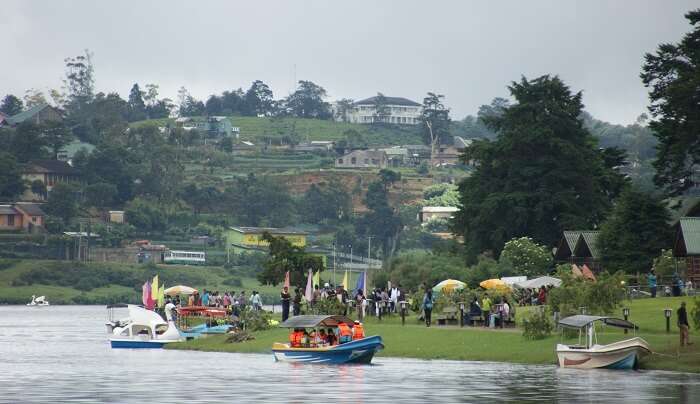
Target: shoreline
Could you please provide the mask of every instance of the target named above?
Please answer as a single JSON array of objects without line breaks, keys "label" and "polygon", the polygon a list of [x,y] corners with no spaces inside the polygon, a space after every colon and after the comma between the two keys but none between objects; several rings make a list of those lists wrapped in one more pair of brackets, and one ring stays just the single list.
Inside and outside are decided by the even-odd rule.
[{"label": "shoreline", "polygon": [[[467,327],[462,328],[453,326],[434,326],[429,328],[414,323],[403,326],[394,319],[380,323],[374,319],[364,322],[368,335],[380,335],[384,339],[385,349],[378,353],[377,357],[405,358],[410,359],[469,361],[558,366],[555,350],[555,345],[561,340],[557,334],[541,340],[528,340],[521,336],[521,329],[490,329]],[[649,334],[641,335],[650,343],[655,353],[641,359],[640,370],[657,370],[700,374],[700,349],[695,345],[684,348],[678,357],[677,334],[660,334]],[[282,342],[287,340],[287,329],[274,328],[268,330],[253,332],[254,340],[237,343],[226,343],[226,335],[214,335],[189,341],[168,345],[165,349],[211,352],[272,354],[271,347],[273,342]],[[598,335],[603,344],[626,338],[621,332],[605,332]],[[675,346],[669,339],[676,341]]]}]

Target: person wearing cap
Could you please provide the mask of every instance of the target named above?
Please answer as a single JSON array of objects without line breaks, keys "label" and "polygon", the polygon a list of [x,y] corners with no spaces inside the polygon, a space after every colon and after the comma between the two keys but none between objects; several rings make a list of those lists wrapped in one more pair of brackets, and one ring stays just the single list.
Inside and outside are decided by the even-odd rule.
[{"label": "person wearing cap", "polygon": [[363,339],[365,336],[363,325],[357,320],[355,320],[354,323],[352,330],[353,333],[352,338],[353,342],[355,340]]}]

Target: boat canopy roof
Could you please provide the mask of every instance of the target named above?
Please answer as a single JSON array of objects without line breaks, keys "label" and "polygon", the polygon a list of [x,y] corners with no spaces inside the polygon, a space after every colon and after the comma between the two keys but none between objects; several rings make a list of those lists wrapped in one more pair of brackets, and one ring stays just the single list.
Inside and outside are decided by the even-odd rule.
[{"label": "boat canopy roof", "polygon": [[124,303],[118,303],[116,304],[110,304],[106,306],[107,309],[120,308],[127,308],[128,306],[128,304]]},{"label": "boat canopy roof", "polygon": [[601,316],[581,315],[575,315],[573,316],[567,317],[560,320],[559,323],[562,326],[572,328],[583,328],[596,321],[600,321],[607,325],[621,328],[636,329],[635,325],[629,321],[617,318]]},{"label": "boat canopy roof", "polygon": [[338,315],[303,315],[292,317],[280,324],[280,328],[302,328],[325,327],[336,327],[340,321],[348,324],[352,324],[353,320],[346,316]]}]

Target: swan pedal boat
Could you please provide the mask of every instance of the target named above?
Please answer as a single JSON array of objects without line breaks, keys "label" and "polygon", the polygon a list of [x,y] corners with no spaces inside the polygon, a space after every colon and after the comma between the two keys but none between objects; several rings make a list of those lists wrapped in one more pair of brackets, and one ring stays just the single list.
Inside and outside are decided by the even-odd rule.
[{"label": "swan pedal boat", "polygon": [[637,326],[626,320],[617,318],[585,315],[575,315],[559,320],[559,326],[579,330],[579,344],[575,345],[558,344],[556,348],[559,364],[563,368],[593,369],[597,368],[618,369],[636,369],[641,358],[651,353],[650,345],[642,338],[636,337],[604,345],[597,344],[597,336],[595,330],[595,323],[599,321],[606,325],[626,329],[636,330]]},{"label": "swan pedal boat", "polygon": [[26,304],[27,306],[36,307],[43,307],[48,306],[50,305],[48,301],[46,300],[45,296],[41,296],[37,297],[34,295],[32,295],[32,300],[31,302]]},{"label": "swan pedal boat", "polygon": [[[108,330],[111,330],[111,334],[110,343],[112,348],[161,348],[168,343],[184,341],[174,322],[170,315],[167,322],[163,320],[161,316],[155,312],[138,306],[128,304],[127,307],[129,314],[128,319],[107,323]],[[108,309],[114,308],[116,306],[108,306]]]},{"label": "swan pedal boat", "polygon": [[[332,346],[309,348],[292,347],[287,343],[273,343],[272,350],[276,361],[303,363],[342,364],[369,364],[375,354],[384,347],[380,336],[371,336]],[[352,326],[353,322],[349,317],[336,315],[331,316],[325,315],[304,315],[291,318],[280,324],[280,328],[316,328],[321,329],[336,328],[340,321]]]}]

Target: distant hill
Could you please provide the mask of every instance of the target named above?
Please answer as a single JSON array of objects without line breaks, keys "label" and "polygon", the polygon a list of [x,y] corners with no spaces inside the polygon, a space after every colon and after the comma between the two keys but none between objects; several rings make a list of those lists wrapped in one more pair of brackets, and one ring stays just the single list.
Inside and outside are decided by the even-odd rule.
[{"label": "distant hill", "polygon": [[[337,122],[330,120],[324,120],[288,117],[283,118],[230,116],[233,126],[240,127],[240,139],[255,142],[275,143],[280,142],[287,143],[291,140],[302,142],[322,140],[342,140],[354,136],[356,141],[366,142],[368,146],[415,144],[422,143],[419,128],[414,126],[380,125],[367,125]],[[174,119],[160,119],[135,122],[130,126],[138,126],[151,124],[164,125],[169,124],[174,126]],[[358,133],[360,139],[356,138]]]}]

